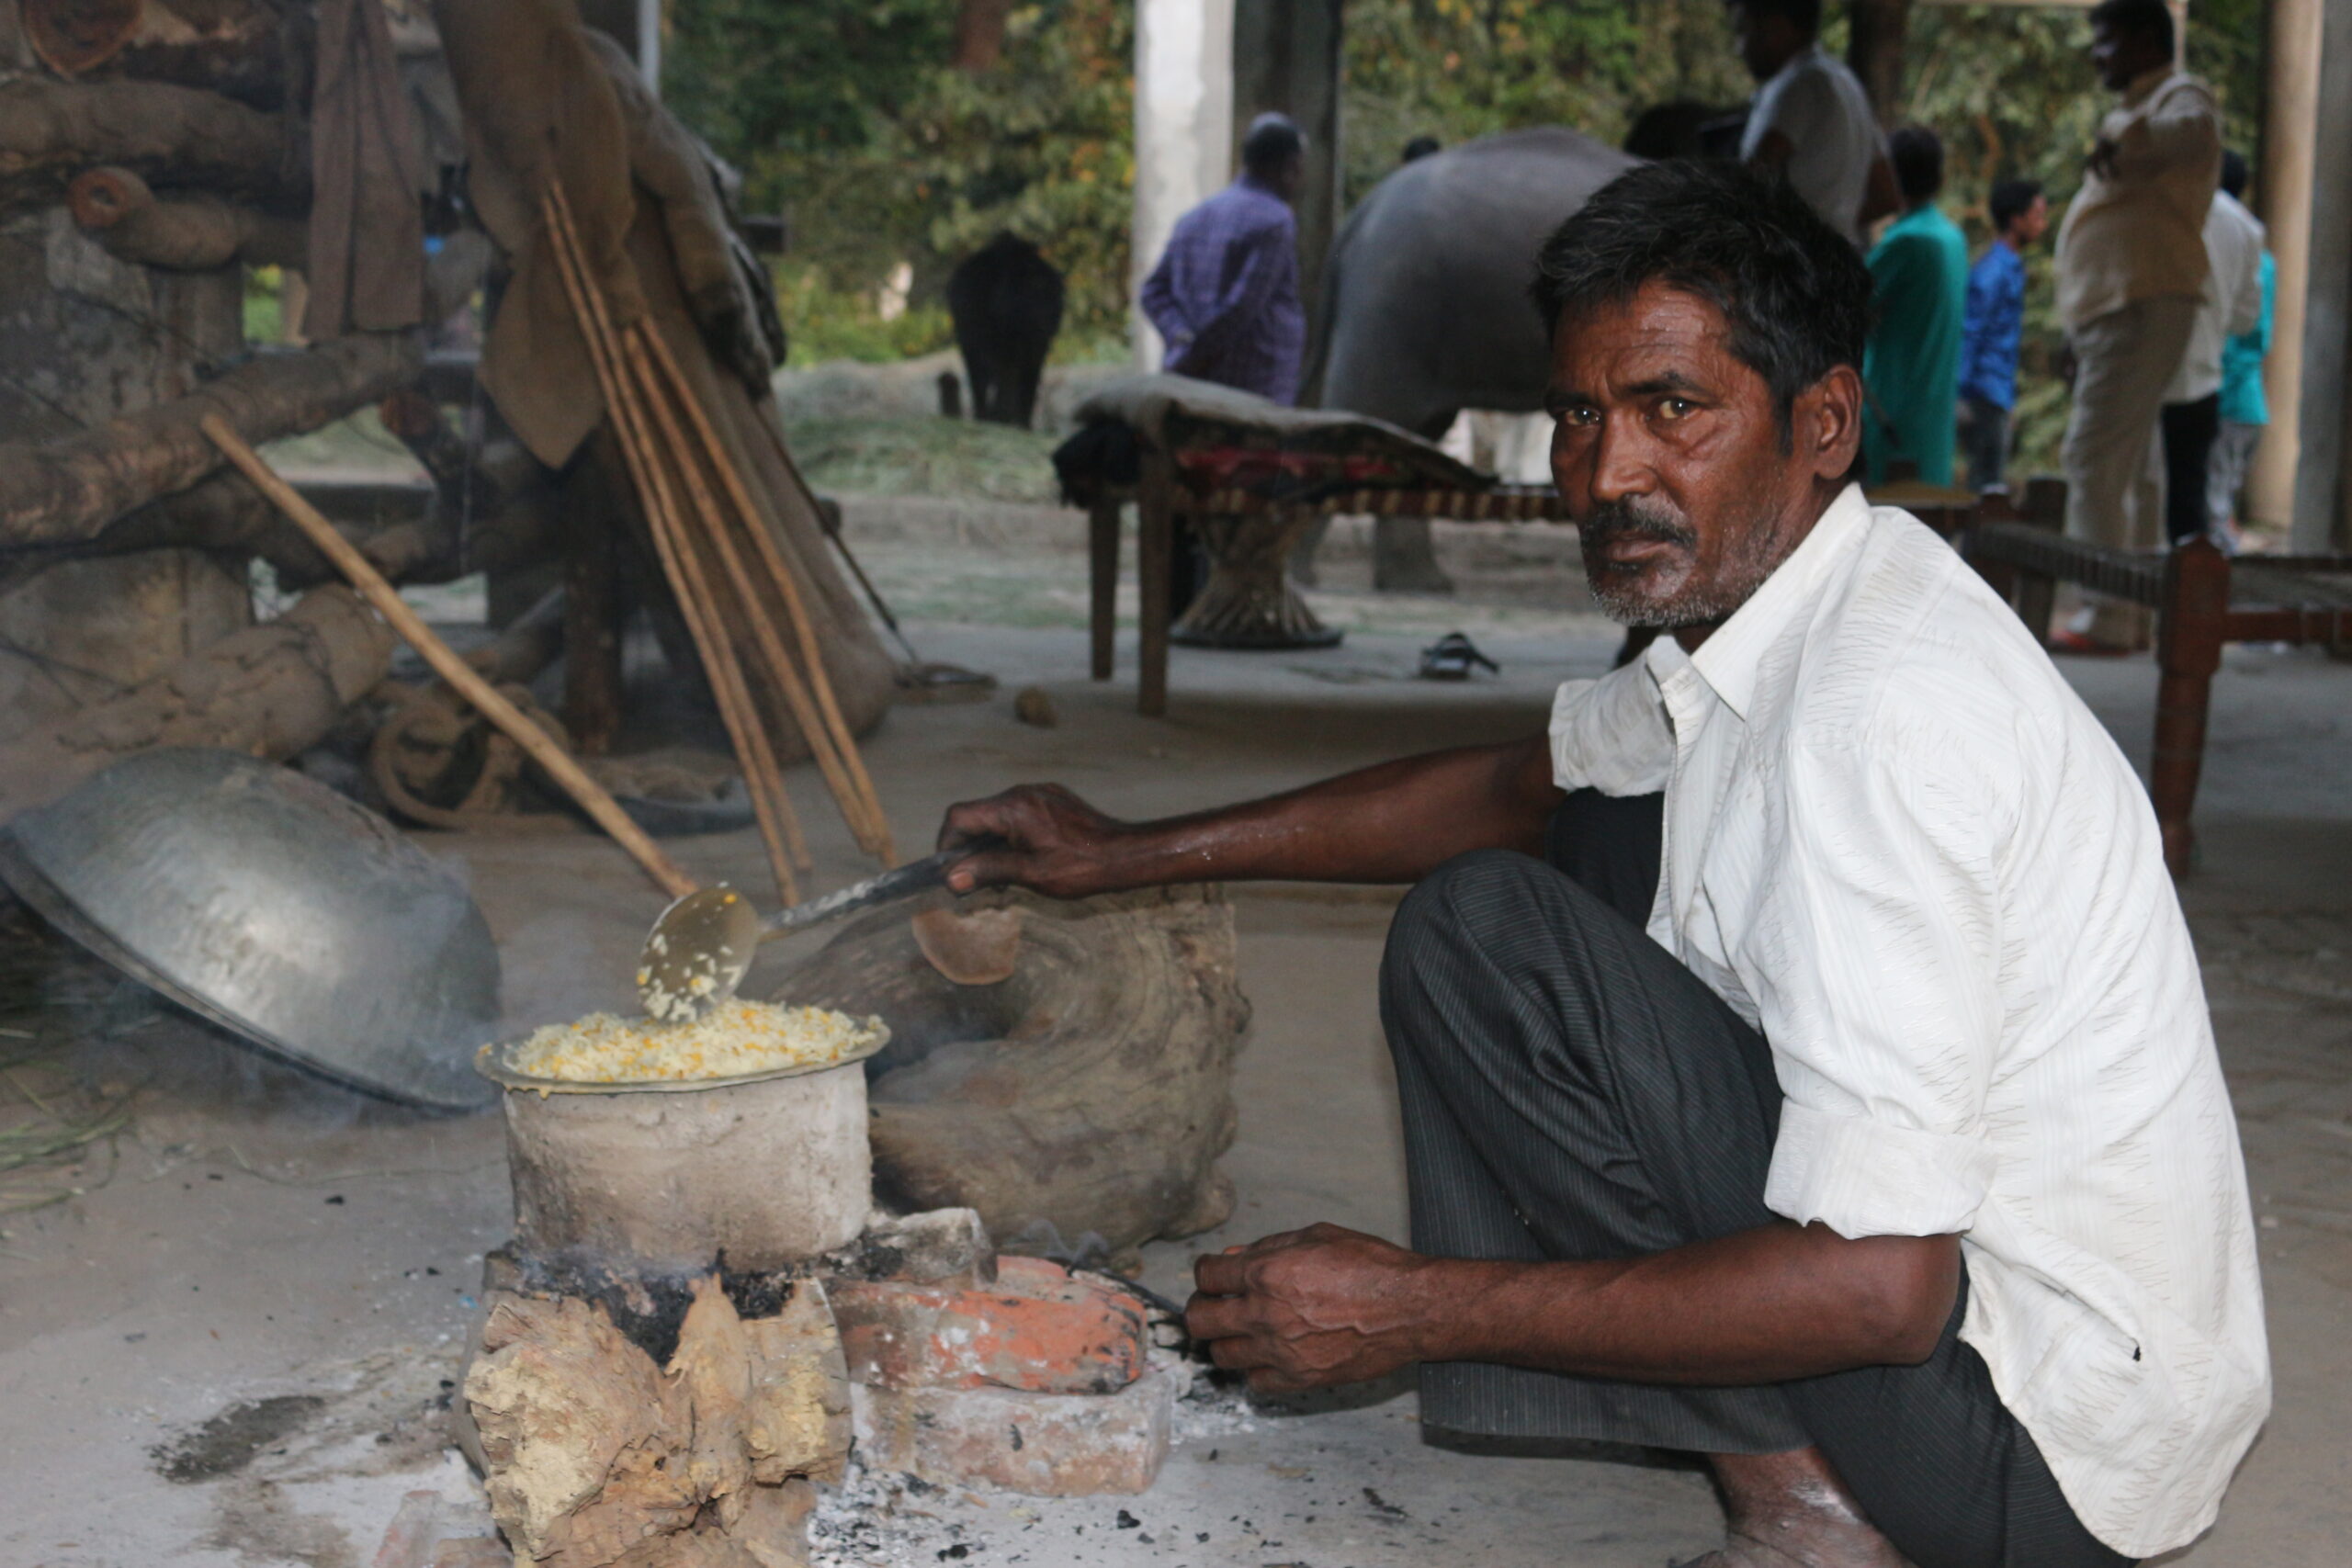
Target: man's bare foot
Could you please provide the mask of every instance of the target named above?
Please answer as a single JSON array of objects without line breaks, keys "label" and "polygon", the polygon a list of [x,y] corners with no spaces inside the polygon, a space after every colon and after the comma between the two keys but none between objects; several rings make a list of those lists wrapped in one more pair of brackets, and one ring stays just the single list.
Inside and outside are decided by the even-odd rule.
[{"label": "man's bare foot", "polygon": [[1680,1568],[1910,1568],[1906,1559],[1870,1523],[1818,1449],[1765,1455],[1712,1456],[1725,1500],[1728,1528],[1725,1546],[1684,1564]]}]

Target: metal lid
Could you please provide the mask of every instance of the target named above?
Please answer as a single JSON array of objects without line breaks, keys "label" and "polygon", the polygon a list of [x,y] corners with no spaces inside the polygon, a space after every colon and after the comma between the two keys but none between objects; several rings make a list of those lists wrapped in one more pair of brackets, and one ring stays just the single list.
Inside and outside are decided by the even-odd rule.
[{"label": "metal lid", "polygon": [[497,1031],[500,964],[486,921],[460,881],[376,814],[299,773],[219,749],[156,749],[118,762],[51,805],[22,814],[0,832],[0,878],[52,924],[113,965],[261,1049],[346,1086],[397,1100],[448,1110],[479,1107],[496,1096],[470,1066],[474,1048]]}]

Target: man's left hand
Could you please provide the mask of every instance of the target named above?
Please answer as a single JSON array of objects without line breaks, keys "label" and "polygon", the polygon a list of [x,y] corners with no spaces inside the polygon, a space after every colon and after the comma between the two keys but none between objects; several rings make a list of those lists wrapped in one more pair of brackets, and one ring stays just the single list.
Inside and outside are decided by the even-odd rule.
[{"label": "man's left hand", "polygon": [[1280,1393],[1375,1379],[1423,1358],[1437,1312],[1429,1277],[1438,1262],[1367,1235],[1325,1223],[1196,1259],[1196,1292],[1187,1307],[1186,1325],[1221,1367],[1246,1371],[1253,1393]]}]

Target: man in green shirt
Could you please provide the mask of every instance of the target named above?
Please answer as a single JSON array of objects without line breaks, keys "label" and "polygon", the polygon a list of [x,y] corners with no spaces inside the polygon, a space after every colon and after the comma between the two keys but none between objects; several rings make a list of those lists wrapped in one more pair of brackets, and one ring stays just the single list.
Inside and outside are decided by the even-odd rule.
[{"label": "man in green shirt", "polygon": [[1863,377],[1870,403],[1863,446],[1868,483],[1884,483],[1895,463],[1910,465],[1910,476],[1929,484],[1949,485],[1952,477],[1959,367],[1967,288],[1967,247],[1962,232],[1933,203],[1943,181],[1941,142],[1928,130],[1907,126],[1890,137],[1890,157],[1904,202],[1904,212],[1886,231],[1868,256],[1876,321],[1867,343]]}]

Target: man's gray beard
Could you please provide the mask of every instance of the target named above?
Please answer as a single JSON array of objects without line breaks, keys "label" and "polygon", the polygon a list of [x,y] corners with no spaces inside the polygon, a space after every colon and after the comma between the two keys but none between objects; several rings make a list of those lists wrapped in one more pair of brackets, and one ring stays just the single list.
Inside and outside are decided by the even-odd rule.
[{"label": "man's gray beard", "polygon": [[[1763,525],[1768,519],[1760,512],[1740,534],[1724,563],[1724,578],[1714,584],[1690,587],[1661,601],[1638,592],[1626,580],[1606,572],[1597,575],[1588,568],[1588,583],[1604,614],[1623,626],[1671,631],[1720,624],[1745,604],[1786,558]],[[1585,525],[1694,547],[1695,536],[1685,525],[1645,511],[1634,502],[1619,502],[1600,509]]]}]

